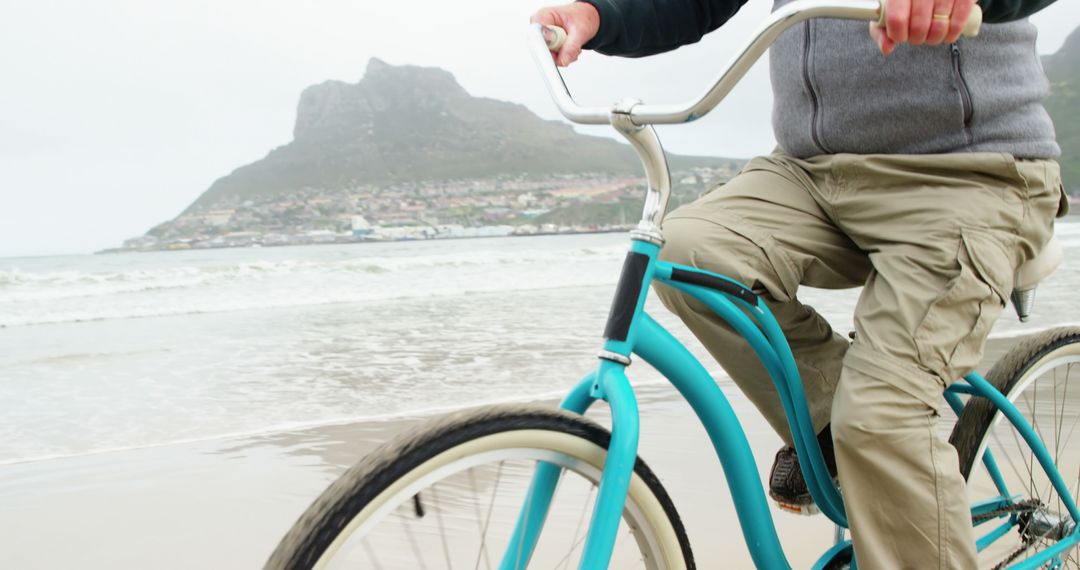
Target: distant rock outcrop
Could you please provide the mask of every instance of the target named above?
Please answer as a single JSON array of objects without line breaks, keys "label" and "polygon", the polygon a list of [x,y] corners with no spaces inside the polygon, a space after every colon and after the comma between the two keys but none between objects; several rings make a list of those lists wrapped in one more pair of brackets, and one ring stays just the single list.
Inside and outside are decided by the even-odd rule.
[{"label": "distant rock outcrop", "polygon": [[[481,178],[506,175],[596,172],[618,174],[641,173],[641,166],[629,146],[605,138],[579,135],[563,122],[542,120],[522,105],[469,95],[446,70],[412,66],[394,66],[372,58],[361,81],[354,84],[331,80],[305,89],[300,98],[292,142],[271,151],[266,157],[217,180],[187,211],[204,211],[222,204],[288,193],[307,188],[331,189],[426,180]],[[673,167],[731,163],[726,159],[672,157]]]}]

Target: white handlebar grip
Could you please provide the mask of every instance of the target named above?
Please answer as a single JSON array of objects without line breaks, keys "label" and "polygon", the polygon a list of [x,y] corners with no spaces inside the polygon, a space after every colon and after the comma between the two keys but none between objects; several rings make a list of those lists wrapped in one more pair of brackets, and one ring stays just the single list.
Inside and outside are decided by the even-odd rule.
[{"label": "white handlebar grip", "polygon": [[564,44],[567,37],[567,33],[563,28],[551,25],[543,25],[543,36],[549,50],[553,52],[558,52]]},{"label": "white handlebar grip", "polygon": [[[977,36],[982,25],[983,15],[982,9],[976,3],[972,8],[962,30],[962,36],[967,37],[973,37]],[[877,23],[877,27],[885,27],[885,21],[886,17],[885,10],[885,0],[882,0]]]},{"label": "white handlebar grip", "polygon": [[977,36],[981,27],[983,18],[983,12],[980,6],[974,4],[962,31],[962,35],[965,37],[973,37]]}]

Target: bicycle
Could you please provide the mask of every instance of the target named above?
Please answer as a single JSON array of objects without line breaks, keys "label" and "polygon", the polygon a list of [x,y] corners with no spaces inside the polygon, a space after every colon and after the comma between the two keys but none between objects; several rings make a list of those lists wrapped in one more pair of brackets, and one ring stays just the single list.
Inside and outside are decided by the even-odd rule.
[{"label": "bicycle", "polygon": [[[746,437],[720,388],[690,351],[643,310],[650,283],[676,288],[709,306],[747,339],[777,384],[809,489],[821,511],[837,525],[836,540],[812,566],[816,569],[854,567],[841,493],[825,468],[790,348],[766,305],[748,287],[718,274],[657,260],[663,241],[659,228],[672,189],[666,162],[652,124],[683,123],[700,117],[717,105],[782,30],[811,17],[877,20],[880,10],[878,0],[799,0],[772,14],[702,97],[682,106],[654,106],[624,99],[610,108],[583,108],[573,100],[549,54],[549,42],[559,35],[532,25],[529,45],[560,111],[574,123],[610,124],[632,144],[645,166],[648,191],[641,223],[634,229],[605,329],[598,369],[584,376],[556,410],[533,406],[490,406],[440,418],[385,444],[349,470],[312,504],[273,552],[266,568],[336,567],[340,564],[378,568],[390,558],[416,556],[393,567],[427,568],[427,556],[440,560],[434,567],[497,567],[584,568],[694,568],[693,554],[679,515],[660,481],[637,454],[639,410],[625,371],[633,354],[652,365],[676,387],[700,419],[721,462],[746,543],[757,568],[788,568]],[[959,417],[949,440],[957,449],[970,492],[985,494],[971,506],[980,553],[997,553],[999,567],[1021,568],[1080,567],[1080,513],[1076,501],[1080,478],[1070,487],[1062,474],[1080,473],[1080,446],[1067,446],[1080,421],[1080,388],[1067,392],[1073,368],[1080,366],[1080,327],[1046,331],[1017,344],[985,377],[973,372],[947,389],[943,396]],[[1029,314],[1035,283],[1060,261],[1060,251],[1050,246],[1020,274],[1012,300],[1022,320]],[[611,432],[582,416],[598,399],[608,403],[613,420]]]}]

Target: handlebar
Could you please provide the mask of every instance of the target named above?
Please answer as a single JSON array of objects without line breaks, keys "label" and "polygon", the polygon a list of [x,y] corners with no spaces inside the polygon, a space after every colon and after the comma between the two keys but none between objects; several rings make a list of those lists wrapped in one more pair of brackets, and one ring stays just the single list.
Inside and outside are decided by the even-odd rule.
[{"label": "handlebar", "polygon": [[[676,124],[694,121],[708,113],[727,95],[782,32],[800,22],[817,17],[884,22],[884,0],[797,0],[784,6],[770,15],[745,45],[735,55],[706,92],[698,98],[687,103],[672,105],[649,105],[635,102],[618,104],[619,112],[627,114],[634,125]],[[582,124],[609,124],[613,107],[584,107],[574,101],[550,53],[548,41],[560,42],[555,49],[565,40],[566,32],[560,28],[530,24],[530,50],[544,78],[549,92],[560,112],[570,121]],[[982,13],[977,4],[965,24],[964,35],[969,37],[977,34],[982,21]]]}]

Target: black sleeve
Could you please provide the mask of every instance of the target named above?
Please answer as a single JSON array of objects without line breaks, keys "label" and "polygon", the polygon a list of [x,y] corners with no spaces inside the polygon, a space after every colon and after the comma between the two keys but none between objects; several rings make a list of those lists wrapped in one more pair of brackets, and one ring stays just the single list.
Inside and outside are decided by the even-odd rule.
[{"label": "black sleeve", "polygon": [[1024,18],[1033,14],[1052,4],[1056,0],[979,0],[979,4],[984,12],[984,21],[988,23],[1000,23]]},{"label": "black sleeve", "polygon": [[671,50],[681,46],[699,41],[703,35],[719,27],[734,15],[747,0],[579,0],[596,7],[600,17],[599,32],[583,47],[609,55],[639,57]]}]

